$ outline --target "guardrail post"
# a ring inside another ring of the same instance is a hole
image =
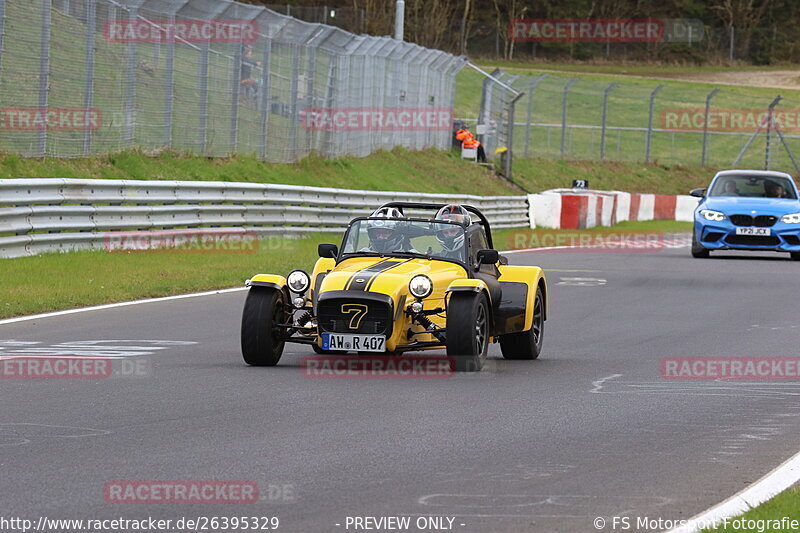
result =
[[[199,123],[198,127],[199,131],[199,149],[200,153],[205,153],[207,146],[208,101],[209,97],[208,88],[209,62],[209,51],[210,43],[207,41],[202,43],[201,48],[198,77],[199,79],[199,104],[198,108],[199,118],[198,116]]]
[[[710,105],[711,99],[721,90],[717,88],[709,93],[706,98],[705,107],[704,117],[703,138],[702,145],[701,166],[706,166],[707,156],[708,129],[708,125],[710,112]]]
[[[271,48],[272,40],[264,39],[264,46],[262,58],[262,78],[260,110],[260,125],[261,131],[260,160],[267,160],[267,149],[268,143],[267,141],[269,129],[269,120],[271,109],[271,77],[270,72]]]
[[[86,0],[86,42],[85,65],[86,73],[84,99],[84,111],[87,112],[93,105],[94,74],[95,64],[95,43],[96,21],[96,0]],[[91,150],[91,145],[92,129],[87,127],[84,131],[83,146],[83,154],[88,155]]]
[[[654,106],[656,95],[665,86],[661,83],[650,93],[648,127],[646,136],[645,157],[645,162],[650,162],[651,145],[653,126]]]
[[[51,0],[42,0],[40,51],[39,88],[38,101],[39,113],[44,113],[48,105],[49,69],[51,30]],[[39,129],[37,154],[42,157],[46,155],[47,128]]]
[[[567,121],[568,93],[572,86],[580,80],[580,78],[570,78],[564,86],[562,97],[562,120],[561,143],[560,149],[561,157],[565,155],[566,147]]]
[[[610,92],[620,84],[617,82],[612,82],[604,91],[601,131],[600,152],[600,158],[602,161],[605,157],[607,125],[608,103]]]
[[[546,78],[548,74],[541,74],[532,80],[532,81],[528,87],[528,95],[529,97],[527,111],[527,117],[525,141],[524,157],[525,155],[526,159],[529,155],[531,132],[533,118],[534,102],[534,90],[538,84]]]

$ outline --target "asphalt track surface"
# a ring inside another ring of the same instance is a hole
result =
[[[633,517],[635,531],[658,530],[635,527],[637,517],[666,520],[685,519],[739,491],[796,452],[800,438],[800,382],[731,382],[662,380],[660,359],[673,356],[797,356],[800,325],[797,310],[798,265],[783,254],[720,253],[707,260],[691,259],[687,247],[642,253],[555,251],[511,254],[511,263],[545,266],[552,294],[543,355],[538,361],[504,361],[493,344],[484,372],[445,379],[309,379],[298,366],[309,350],[291,345],[276,368],[248,368],[242,363],[237,342],[244,291],[63,316],[0,326],[4,354],[91,353],[77,341],[116,340],[109,346],[132,346],[149,365],[145,376],[71,380],[25,379],[0,381],[0,486],[3,516],[63,518],[279,516],[281,532],[347,531],[347,516],[412,516],[424,516],[452,517],[454,531],[473,532],[557,531],[590,532],[598,515],[607,519],[603,531],[613,531],[613,516]],[[110,480],[216,480],[257,481],[262,495],[257,503],[220,505],[108,504],[102,489]],[[193,342],[153,346],[147,340]]]

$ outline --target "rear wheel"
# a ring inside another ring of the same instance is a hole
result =
[[[241,348],[244,361],[249,365],[256,366],[275,366],[281,358],[285,343],[282,337],[283,333],[277,324],[284,322],[287,316],[283,293],[277,289],[258,287],[250,288],[245,304],[242,318],[241,335]]]
[[[791,260],[796,261],[800,261],[800,252],[790,252]]]
[[[447,307],[447,319],[446,323],[447,339],[446,344],[447,354],[454,362],[456,372],[472,372],[481,370],[488,350],[490,320],[487,299],[483,293],[453,293],[450,297]]]
[[[692,238],[691,251],[692,256],[696,258],[708,258],[710,255],[710,251],[697,242],[696,236],[696,232],[697,231],[693,230]]]
[[[501,352],[505,359],[514,360],[530,360],[537,359],[541,352],[543,342],[544,326],[544,305],[542,289],[538,286],[533,307],[533,321],[531,329],[523,332],[504,335],[500,337]]]

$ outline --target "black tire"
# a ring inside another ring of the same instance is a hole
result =
[[[791,260],[796,261],[800,261],[800,252],[790,252],[790,254]]]
[[[447,319],[446,323],[447,339],[446,345],[447,355],[453,360],[455,372],[471,372],[480,371],[485,360],[488,349],[490,330],[490,322],[489,309],[486,296],[482,293],[453,293],[450,297],[446,313]]]
[[[533,324],[530,330],[518,333],[504,335],[500,337],[501,352],[504,358],[510,360],[533,360],[538,358],[541,352],[543,343],[544,327],[544,304],[542,288],[538,286],[533,307]]]
[[[693,228],[691,248],[691,253],[694,258],[708,258],[710,255],[710,251],[697,242],[696,237],[696,232]]]
[[[286,311],[283,292],[276,289],[256,287],[250,289],[246,300],[242,317],[241,336],[241,348],[244,361],[250,366],[275,366],[281,358],[285,342],[281,339],[282,331],[273,325],[277,322],[284,322],[286,318]]]

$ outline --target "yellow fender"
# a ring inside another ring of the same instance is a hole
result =
[[[274,288],[278,290],[282,290],[287,286],[287,281],[284,276],[269,274],[258,274],[246,282],[246,286],[249,287],[257,286]]]
[[[545,321],[549,313],[549,304],[546,279],[544,272],[540,267],[509,265],[499,265],[500,274],[499,281],[504,282],[513,282],[524,283],[528,286],[526,306],[526,314],[525,327],[524,331],[528,331],[532,327],[534,302],[537,289],[541,284],[543,294],[544,304],[543,308]]]
[[[472,293],[484,292],[491,305],[491,297],[488,288],[485,283],[485,282],[479,279],[458,279],[451,282],[447,289],[446,293],[459,292],[474,292]]]

